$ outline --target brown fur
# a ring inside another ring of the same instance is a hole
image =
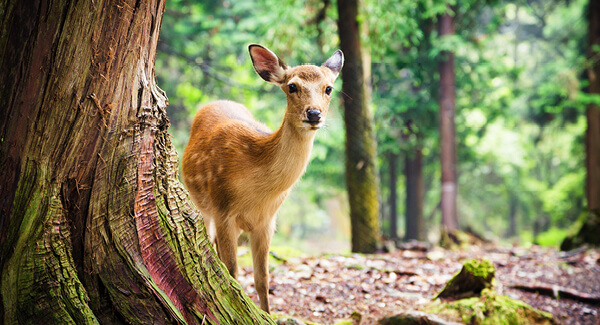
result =
[[[183,179],[193,201],[203,216],[212,242],[216,243],[218,254],[233,277],[237,277],[237,262],[236,258],[237,240],[242,231],[249,232],[253,257],[255,284],[262,309],[268,312],[268,255],[271,239],[275,229],[275,214],[287,196],[292,186],[303,173],[307,165],[317,126],[305,122],[307,109],[320,110],[323,120],[327,113],[330,97],[325,92],[326,87],[332,86],[341,66],[336,71],[328,66],[305,65],[296,67],[288,67],[271,52],[262,47],[253,45],[250,50],[256,72],[267,81],[280,85],[287,96],[287,106],[282,124],[278,130],[272,133],[264,124],[255,121],[248,109],[242,105],[231,101],[216,101],[201,108],[195,116],[188,145],[185,150],[182,163]],[[298,92],[289,94],[289,83],[297,84]]]

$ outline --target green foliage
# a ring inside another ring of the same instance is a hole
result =
[[[568,233],[568,228],[561,228],[553,227],[540,234],[536,237],[536,241],[538,245],[547,246],[558,247],[566,237]]]
[[[581,209],[581,203],[576,201],[581,199],[584,194],[585,174],[584,170],[580,170],[576,173],[571,173],[561,176],[557,182],[549,189],[541,193],[540,197],[542,201],[543,210],[548,214],[553,223],[561,226],[566,227],[577,218]]]
[[[511,216],[522,239],[555,244],[557,236],[544,233],[558,233],[576,220],[584,205],[584,159],[585,105],[600,102],[600,97],[586,94],[582,71],[587,65],[584,55],[586,41],[585,0],[522,3],[517,1],[493,1],[363,0],[359,14],[363,29],[363,50],[371,56],[372,96],[371,104],[375,119],[381,182],[380,197],[388,197],[387,179],[389,168],[383,157],[390,152],[400,154],[401,160],[418,148],[423,151],[424,209],[427,230],[439,223],[439,214],[432,214],[440,200],[438,83],[438,61],[442,51],[450,50],[455,54],[459,208],[461,223],[489,236],[505,236]],[[163,21],[156,66],[158,83],[169,95],[169,115],[172,121],[171,133],[180,156],[186,143],[191,120],[199,105],[220,98],[235,100],[248,106],[256,118],[274,129],[280,125],[286,99],[278,88],[261,80],[253,70],[247,52],[248,43],[261,43],[273,50],[287,63],[293,65],[304,62],[320,63],[338,47],[335,2],[311,0],[306,2],[265,0],[247,1],[243,0],[198,2],[175,0],[168,2]],[[344,203],[344,132],[339,100],[353,95],[338,93],[332,102],[327,127],[318,133],[308,171],[280,211],[279,234],[292,237],[325,236],[343,239],[342,231],[329,229],[338,226],[326,204],[335,198]],[[437,16],[449,10],[448,4],[452,5],[456,34],[439,38],[437,31]],[[399,174],[398,193],[404,195],[404,175]],[[399,212],[403,213],[404,204],[399,204]]]

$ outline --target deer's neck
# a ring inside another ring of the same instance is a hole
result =
[[[316,131],[310,131],[300,130],[289,122],[286,116],[279,129],[268,137],[267,141],[270,148],[270,157],[266,173],[268,174],[271,185],[279,191],[284,191],[290,188],[304,172],[308,163]]]

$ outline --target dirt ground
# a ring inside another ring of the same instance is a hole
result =
[[[506,247],[489,244],[459,251],[450,251],[439,248],[427,249],[417,245],[411,250],[400,250],[390,253],[367,255],[323,255],[315,257],[289,258],[284,263],[274,266],[271,271],[270,288],[270,305],[273,313],[324,324],[333,324],[338,321],[348,319],[355,310],[362,315],[362,324],[376,324],[379,319],[405,311],[419,310],[429,302],[461,267],[465,260],[475,258],[487,258],[496,266],[497,292],[522,300],[536,308],[549,312],[562,324],[600,324],[600,304],[593,300],[600,295],[600,249],[582,249],[564,253],[553,249],[534,246],[530,248]],[[254,301],[259,302],[253,284],[252,267],[244,267],[240,273],[239,280],[245,291]],[[522,290],[529,286],[531,291]]]

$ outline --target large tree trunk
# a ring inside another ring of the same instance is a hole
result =
[[[346,179],[350,205],[352,251],[366,253],[375,251],[377,247],[379,234],[378,214],[377,179],[375,148],[375,142],[373,130],[373,122],[368,107],[366,78],[363,69],[358,18],[358,0],[339,0],[338,5],[338,26],[341,48],[345,56],[345,66],[342,72],[343,85],[342,89],[345,112],[344,116],[346,129]]]
[[[440,81],[440,114],[441,160],[441,200],[442,222],[445,229],[449,231],[454,231],[458,228],[457,207],[456,151],[455,136],[455,84],[454,61],[454,54],[449,51],[442,51],[439,65]],[[448,12],[439,17],[439,33],[440,37],[453,34],[454,32],[453,18]]]
[[[165,1],[34,1],[12,0],[0,4],[0,185],[0,246],[1,294],[0,323],[73,324],[184,324],[268,323],[270,319],[256,307],[222,266],[207,238],[201,218],[193,208],[177,178],[177,157],[167,131],[166,96],[154,83],[154,58]]]
[[[587,170],[586,189],[587,193],[588,209],[600,215],[600,107],[593,103],[588,105],[586,112],[587,121],[586,140],[586,164]],[[588,56],[591,64],[588,69],[589,91],[592,94],[600,94],[600,60],[598,59],[599,53],[594,47],[600,46],[600,1],[596,0],[590,0],[588,11],[589,15],[588,18],[589,27],[588,32]]]

